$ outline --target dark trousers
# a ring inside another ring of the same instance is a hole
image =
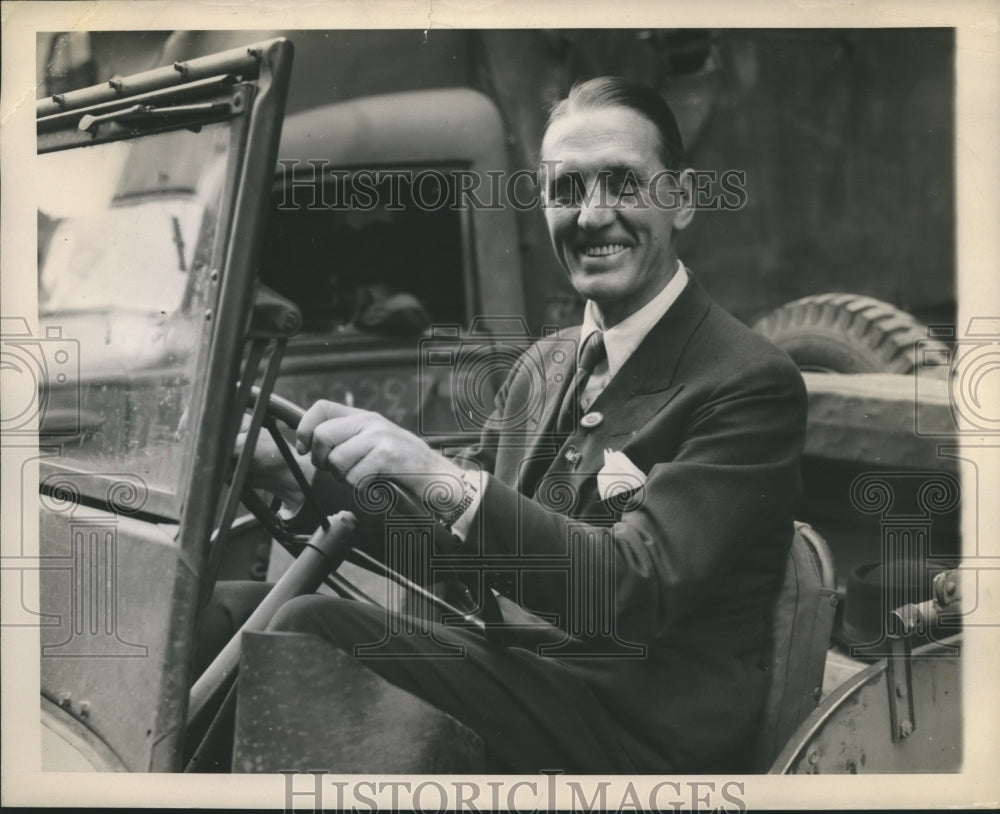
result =
[[[369,604],[318,594],[291,599],[277,614],[269,629],[316,636],[316,647],[335,647],[357,657],[359,662],[388,681],[444,711],[476,732],[485,744],[489,771],[501,773],[534,773],[550,769],[573,773],[667,773],[672,766],[618,723],[591,690],[587,683],[561,659],[539,655],[534,648],[498,645],[470,630],[394,615]],[[220,582],[200,621],[198,659],[202,668],[254,609],[268,587],[260,583]]]

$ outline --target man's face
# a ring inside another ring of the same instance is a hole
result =
[[[555,253],[578,293],[596,302],[609,328],[649,302],[665,285],[677,268],[673,234],[688,224],[692,213],[680,196],[676,173],[667,173],[659,155],[657,130],[649,120],[628,108],[614,107],[571,113],[553,122],[542,141],[541,159],[546,198],[545,214]]]

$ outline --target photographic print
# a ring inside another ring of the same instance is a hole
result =
[[[772,3],[753,13],[729,4],[534,9],[265,4],[258,8],[103,1],[89,4],[3,3],[3,497],[4,803],[180,805],[373,810],[742,810],[763,806],[866,808],[995,804],[993,696],[996,597],[1000,298],[996,281],[997,5],[968,3],[935,14],[921,3],[884,3],[863,12]]]

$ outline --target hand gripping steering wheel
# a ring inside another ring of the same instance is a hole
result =
[[[301,490],[306,503],[320,520],[320,526],[311,536],[296,533],[289,522],[279,514],[280,501],[276,498],[268,502],[244,482],[240,495],[241,501],[272,536],[296,558],[247,621],[197,680],[191,690],[187,720],[189,739],[198,742],[188,763],[188,770],[196,769],[201,755],[213,738],[213,731],[225,717],[221,711],[235,702],[235,678],[239,662],[241,634],[245,631],[264,630],[282,604],[296,596],[312,593],[324,582],[341,597],[379,604],[335,571],[345,560],[392,581],[417,595],[453,618],[462,618],[475,629],[485,633],[486,625],[481,618],[465,612],[351,544],[357,520],[349,511],[341,511],[330,517],[326,516],[311,485],[301,469],[278,424],[295,431],[305,412],[300,406],[272,393],[264,409],[258,428],[268,431]],[[237,470],[248,467],[255,444],[255,434],[251,432],[237,464]],[[255,407],[260,392],[254,387],[249,407]],[[229,531],[222,526],[217,534]]]

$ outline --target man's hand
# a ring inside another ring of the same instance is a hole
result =
[[[308,455],[314,467],[336,472],[351,485],[356,486],[371,477],[382,477],[394,483],[416,499],[423,502],[429,487],[438,486],[437,495],[450,490],[455,492],[454,504],[461,500],[461,490],[457,488],[463,471],[455,464],[429,447],[424,441],[378,414],[333,402],[320,400],[310,408],[300,422],[297,433],[297,450],[302,455]],[[445,506],[450,502],[445,498],[441,505]]]
[[[259,433],[248,477],[248,484],[251,488],[264,490],[278,497],[288,510],[295,510],[303,501],[302,493],[270,434],[266,429],[262,428]],[[245,416],[243,424],[236,440],[234,456],[238,457],[244,449],[249,421],[249,416]],[[297,460],[307,480],[312,481],[315,471],[308,456],[298,455]]]

